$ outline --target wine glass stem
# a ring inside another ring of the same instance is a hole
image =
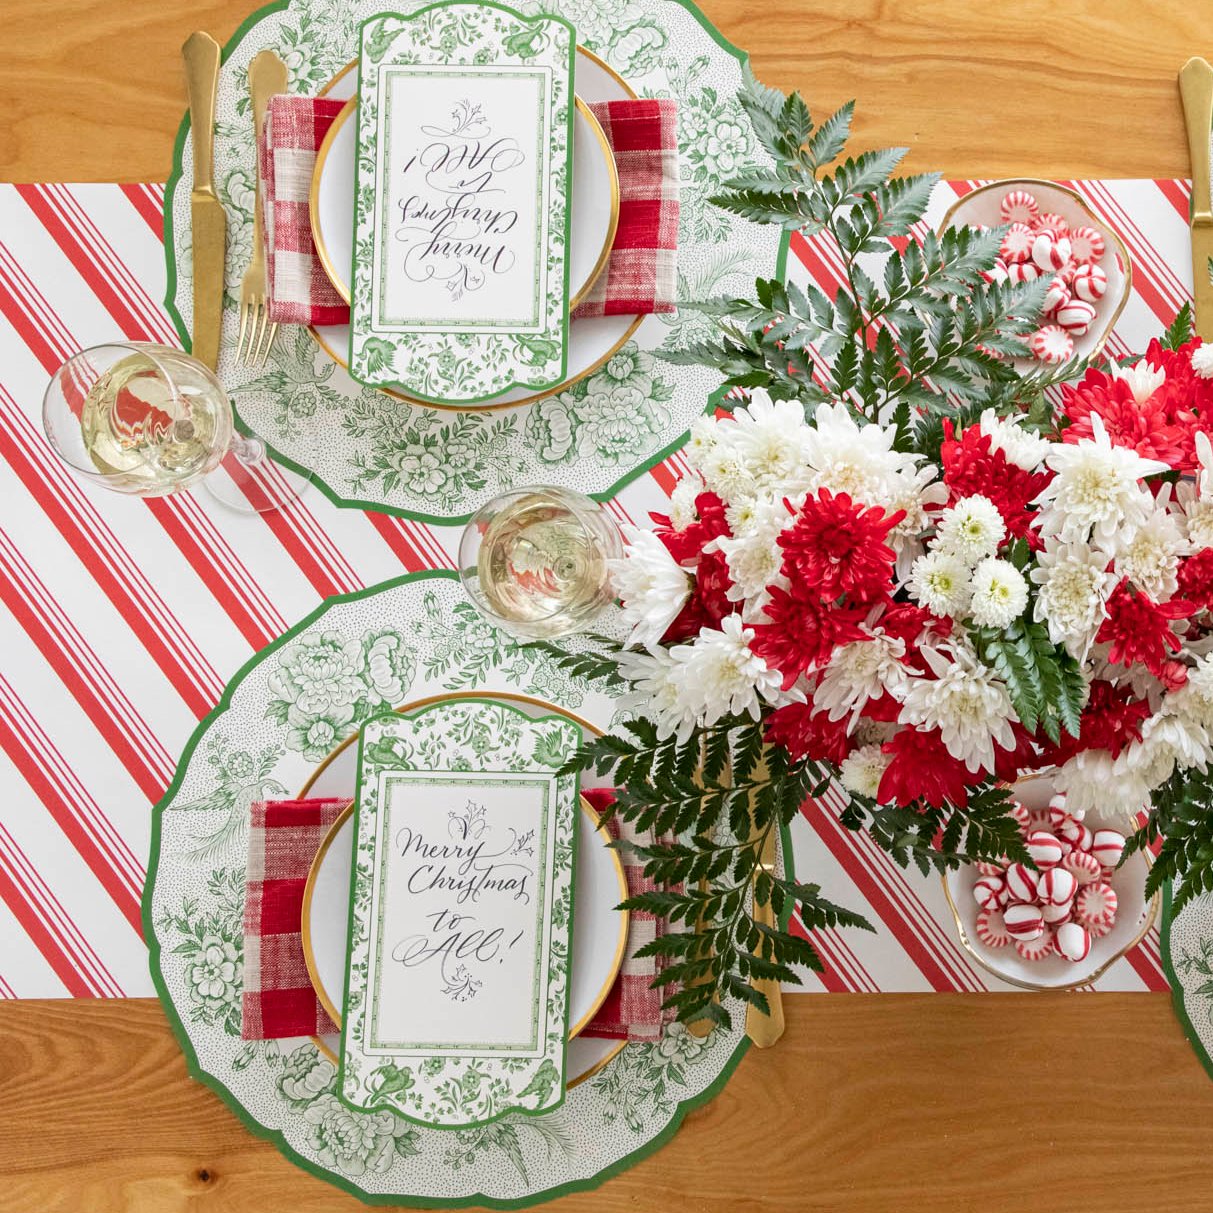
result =
[[[231,441],[230,451],[243,466],[252,467],[264,461],[266,457],[266,446],[259,438],[245,436],[235,432]]]

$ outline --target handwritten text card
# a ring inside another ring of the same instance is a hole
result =
[[[514,386],[542,388],[562,381],[567,367],[569,196],[571,154],[573,30],[553,17],[528,18],[491,3],[448,3],[429,7],[411,17],[377,16],[363,25],[360,69],[358,171],[350,367],[355,378],[372,385],[401,387],[410,395],[447,403],[489,400]]]
[[[487,1122],[511,1110],[539,1111],[563,1099],[577,781],[555,774],[582,740],[576,725],[561,716],[534,719],[503,703],[460,700],[367,723],[362,737],[341,1083],[343,1099],[357,1107],[387,1106],[426,1124],[469,1125]]]

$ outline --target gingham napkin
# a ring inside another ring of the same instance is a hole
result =
[[[244,913],[244,985],[242,999],[242,1037],[246,1039],[270,1039],[337,1032],[335,1025],[319,1003],[306,968],[301,937],[302,900],[308,873],[325,833],[351,800],[317,799],[258,802],[252,806],[249,835],[246,898]]]
[[[675,310],[678,215],[678,159],[675,101],[642,99],[591,104],[615,156],[619,176],[620,208],[616,236],[609,262],[573,314],[575,318],[616,314],[665,313]],[[316,154],[325,134],[345,103],[337,100],[280,95],[269,100],[261,158],[263,213],[269,273],[269,317],[280,324],[348,324],[350,310],[332,285],[316,253],[307,207]]]
[[[575,318],[616,314],[663,313],[674,312],[677,288],[676,259],[679,214],[677,120],[676,102],[666,99],[641,99],[595,103],[589,106],[602,127],[616,160],[620,191],[619,222],[609,262],[573,314]]]
[[[316,154],[323,138],[344,105],[345,101],[280,94],[269,99],[262,136],[261,173],[264,230],[267,253],[268,318],[275,323],[328,325],[349,323],[349,307],[334,288],[316,253],[309,217],[309,196]]]
[[[249,1039],[269,1039],[338,1031],[317,1000],[306,970],[300,931],[303,892],[309,870],[329,826],[350,802],[347,798],[260,802],[253,806],[250,825],[248,875],[244,921],[245,941],[242,1037]],[[626,949],[619,976],[597,1014],[581,1033],[587,1036],[645,1041],[658,1039],[671,1014],[662,1010],[663,992],[649,987],[658,970],[655,958],[636,959],[634,951],[666,929],[666,922],[646,913],[631,911]],[[625,852],[624,869],[631,895],[654,888]],[[599,812],[615,799],[610,789],[591,789],[582,793]],[[639,841],[624,824],[623,837]],[[617,823],[612,821],[612,832],[619,836]]]
[[[662,1008],[662,1001],[672,992],[669,987],[653,988],[652,981],[666,962],[662,957],[638,957],[634,954],[641,947],[668,930],[668,920],[634,909],[630,912],[627,944],[620,972],[610,992],[593,1019],[583,1030],[583,1036],[649,1041],[660,1039],[663,1027],[675,1014]],[[650,891],[656,887],[644,874],[642,865],[625,850],[623,854],[624,870],[630,896]],[[613,836],[631,842],[649,843],[652,837],[650,833],[639,834],[628,824],[614,817],[607,826]],[[612,789],[583,789],[582,794],[599,813],[616,798]]]

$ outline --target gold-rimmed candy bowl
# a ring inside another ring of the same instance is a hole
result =
[[[1118,907],[1115,925],[1107,935],[1093,939],[1086,959],[1076,963],[1056,954],[1034,961],[1020,957],[1013,944],[995,948],[982,943],[977,934],[977,919],[980,909],[973,897],[973,887],[980,874],[974,864],[944,873],[942,880],[945,894],[962,947],[978,965],[1005,983],[1028,990],[1067,990],[1091,984],[1141,942],[1155,921],[1159,906],[1159,895],[1147,900],[1144,889],[1152,857],[1145,850],[1130,854],[1108,879],[1117,896]],[[1018,780],[1013,786],[1013,797],[1030,810],[1044,810],[1055,792],[1053,772],[1044,772]],[[1122,815],[1106,815],[1088,811],[1083,823],[1093,831],[1106,827],[1125,833],[1127,824]]]

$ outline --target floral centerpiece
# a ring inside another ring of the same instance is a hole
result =
[[[836,779],[850,796],[841,821],[924,871],[1002,855],[1028,859],[1009,809],[1008,782],[1048,767],[1073,805],[1147,815],[1132,845],[1166,837],[1151,883],[1184,873],[1183,897],[1213,885],[1213,797],[1206,771],[1213,739],[1213,348],[1191,338],[1189,312],[1132,364],[1020,370],[1016,361],[1039,315],[1045,285],[994,281],[1000,231],[916,232],[936,177],[891,178],[902,152],[876,151],[840,161],[852,112],[849,105],[815,129],[803,102],[749,81],[742,101],[772,165],[731,182],[716,203],[752,219],[834,238],[846,276],[838,295],[760,280],[753,299],[709,302],[719,337],[671,356],[718,365],[729,393],[690,433],[688,467],[655,531],[631,529],[614,578],[631,635],[562,657],[577,672],[629,685],[634,720],[583,749],[577,764],[615,772],[618,814],[665,839],[640,850],[659,890],[632,900],[678,925],[648,947],[667,962],[661,978],[681,1019],[728,1019],[720,993],[762,1004],[754,979],[796,980],[795,965],[821,966],[810,942],[755,919],[754,905],[799,906],[805,926],[869,924],[822,897],[819,888],[760,868],[766,836]]]

